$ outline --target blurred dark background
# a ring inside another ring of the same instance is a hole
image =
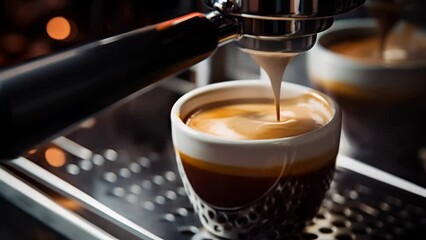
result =
[[[79,45],[91,41],[104,38],[169,19],[197,9],[201,10],[202,1],[187,0],[183,1],[170,0],[156,1],[129,0],[31,0],[1,0],[0,5],[0,68],[63,49]]]
[[[0,4],[0,68],[27,60],[66,48],[72,47],[87,42],[103,38],[152,24],[193,11],[207,11],[202,0],[168,0],[156,1],[134,0],[1,0]],[[426,27],[426,16],[424,12],[426,8],[426,0],[408,0],[410,3],[404,14],[404,18],[418,25]],[[368,12],[364,6],[354,11],[340,16],[336,19],[356,17],[368,17]]]

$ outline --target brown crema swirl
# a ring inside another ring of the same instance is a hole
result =
[[[301,135],[317,129],[321,127],[330,121],[332,114],[329,108],[324,103],[322,99],[314,93],[308,93],[294,98],[288,98],[281,101],[281,112],[280,110],[281,121],[276,121],[276,109],[272,99],[247,99],[222,102],[216,102],[205,106],[197,110],[186,119],[186,124],[190,127],[198,131],[211,135],[228,139],[240,139],[248,140],[271,139],[289,137]]]

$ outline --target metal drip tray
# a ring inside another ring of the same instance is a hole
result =
[[[204,230],[188,200],[178,175],[169,133],[168,115],[171,106],[179,94],[161,86],[144,94],[136,100],[119,108],[113,109],[87,122],[83,126],[68,134],[38,147],[23,158],[15,159],[2,168],[20,177],[51,198],[62,207],[93,223],[101,230],[118,239],[198,239],[202,240],[217,239]],[[331,187],[317,215],[301,234],[290,239],[335,239],[339,240],[354,239],[423,239],[426,234],[426,190],[422,188],[344,156],[340,155],[338,159],[338,169]],[[271,234],[267,239],[280,239],[278,235]],[[49,216],[45,214],[44,222],[49,224]],[[55,229],[66,234],[70,234],[63,229]],[[157,100],[156,95],[168,100]],[[13,197],[4,196],[13,202]],[[154,102],[158,104],[146,104]]]

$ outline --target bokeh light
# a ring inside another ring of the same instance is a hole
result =
[[[48,148],[45,152],[45,158],[49,165],[53,166],[54,167],[59,167],[63,166],[66,162],[66,158],[65,153],[61,150],[57,148]]]
[[[46,26],[46,30],[48,34],[52,39],[59,40],[64,40],[68,38],[71,34],[71,23],[66,18],[62,17],[55,17],[51,19],[50,19],[47,24]]]

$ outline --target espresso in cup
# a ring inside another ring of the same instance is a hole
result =
[[[284,83],[282,87],[280,121],[276,120],[276,109],[274,100],[270,92],[270,85],[267,81],[253,80],[213,84],[196,90],[182,97],[172,109],[172,127],[173,139],[179,171],[190,200],[204,225],[209,231],[217,236],[234,239],[281,239],[297,231],[301,231],[305,225],[316,213],[333,177],[340,133],[340,113],[336,105],[323,94],[308,88],[292,84]]]
[[[276,121],[275,106],[274,101],[267,99],[248,99],[231,101],[217,102],[202,106],[184,120],[189,127],[198,131],[225,139],[240,140],[273,139],[298,136],[322,127],[331,120],[330,109],[325,110],[317,106],[322,106],[321,100],[315,94],[307,94],[299,97],[282,101],[281,121]],[[316,171],[322,172],[323,167],[329,170],[322,173],[328,176],[319,176],[328,179],[334,164],[333,158],[325,155],[323,159],[315,159],[316,163],[309,163],[305,166],[295,163],[284,166],[281,164],[263,169],[261,164],[259,168],[248,169],[245,165],[233,164],[229,167],[213,163],[206,163],[201,160],[192,158],[181,153],[182,162],[189,181],[194,189],[201,198],[210,204],[219,207],[231,208],[244,206],[256,200],[270,189],[280,177],[287,178],[281,174],[297,176],[302,181],[304,175],[315,175]],[[327,186],[319,186],[322,193],[322,188]],[[211,186],[206,187],[207,183]]]
[[[426,139],[424,123],[426,122],[426,83],[424,75],[426,68],[426,34],[409,25],[399,25],[389,36],[382,54],[379,47],[380,38],[377,34],[377,29],[374,19],[352,19],[339,21],[329,30],[319,36],[318,43],[308,54],[308,73],[314,87],[332,96],[343,109],[343,127],[345,135],[354,156],[370,161],[397,161],[405,167],[416,167],[419,163],[409,159],[416,159],[418,150],[426,144]]]

